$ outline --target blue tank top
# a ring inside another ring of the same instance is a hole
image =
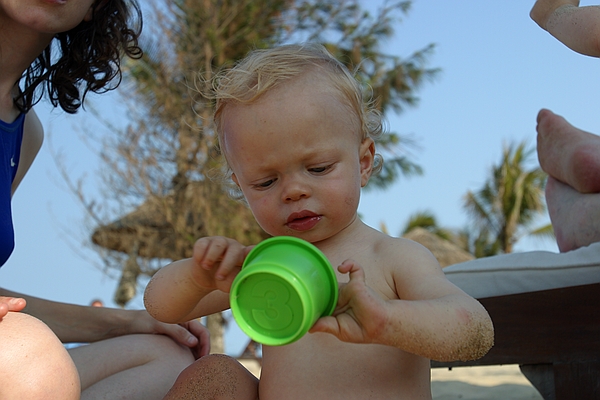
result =
[[[14,248],[14,233],[11,206],[11,186],[17,171],[20,156],[20,152],[23,133],[25,114],[22,113],[13,123],[6,123],[0,120],[0,266],[4,265],[10,256]]]

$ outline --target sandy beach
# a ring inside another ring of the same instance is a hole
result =
[[[434,400],[511,400],[544,400],[538,392],[522,374],[517,365],[504,365],[502,366],[462,367],[449,370],[445,368],[438,368],[432,369],[432,394]]]

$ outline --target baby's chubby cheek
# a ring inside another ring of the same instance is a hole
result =
[[[285,223],[285,218],[280,215],[281,210],[277,207],[270,203],[268,200],[261,199],[249,204],[254,217],[263,230],[270,234],[273,234],[270,228],[281,220]]]

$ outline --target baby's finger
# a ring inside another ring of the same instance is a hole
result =
[[[210,336],[209,331],[206,329],[199,332],[199,343],[200,347],[198,351],[197,352],[198,357],[202,357],[209,354],[210,352]]]
[[[365,281],[365,276],[364,271],[354,260],[348,259],[343,262],[338,268],[339,272],[344,274],[349,273],[351,282],[354,280]]]
[[[201,265],[204,267],[209,268],[222,261],[223,257],[229,246],[228,238],[222,237],[213,237],[210,243],[205,252]]]
[[[197,264],[202,265],[206,252],[210,245],[212,238],[205,237],[197,240],[194,244],[193,249],[193,259]]]
[[[238,243],[230,245],[223,256],[219,267],[214,277],[218,280],[222,280],[224,279],[235,270],[239,272],[239,268],[243,263],[247,252],[245,252],[245,247]]]
[[[26,300],[22,298],[16,297],[8,297],[0,296],[0,304],[3,304],[7,307],[7,311],[20,311],[24,309],[26,305]]]
[[[339,326],[335,317],[329,316],[325,316],[327,317],[322,317],[317,320],[314,325],[310,328],[309,333],[314,333],[319,332],[333,334],[335,335],[339,334]]]

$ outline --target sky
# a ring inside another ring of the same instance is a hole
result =
[[[383,222],[391,235],[398,236],[411,215],[420,211],[428,211],[434,214],[440,226],[457,229],[467,225],[468,218],[462,207],[462,199],[468,190],[475,191],[482,187],[492,166],[500,162],[503,144],[526,140],[531,146],[535,145],[536,114],[543,107],[563,116],[577,127],[592,132],[600,132],[600,116],[598,100],[600,89],[599,60],[573,53],[537,26],[528,16],[533,1],[484,2],[477,0],[456,0],[434,1],[416,0],[410,12],[397,24],[394,38],[383,45],[384,50],[404,58],[431,43],[437,44],[428,66],[442,68],[437,80],[425,84],[419,91],[420,103],[398,116],[387,116],[390,130],[412,137],[419,146],[410,155],[425,170],[422,176],[401,179],[386,191],[370,191],[363,194],[359,211],[365,222],[378,229]],[[87,111],[71,116],[55,110],[44,102],[35,108],[46,129],[46,140],[34,164],[13,198],[13,211],[16,235],[16,248],[11,258],[0,270],[0,286],[16,291],[57,301],[87,305],[95,298],[100,298],[108,306],[115,306],[112,299],[118,281],[100,271],[97,254],[88,248],[90,230],[83,208],[61,178],[52,149],[75,180],[81,178],[87,187],[93,189],[98,180],[98,145],[81,139],[90,132],[101,132],[98,122]],[[127,118],[118,93],[90,97],[94,107],[112,118]],[[226,335],[226,351],[236,356],[245,345],[245,339],[233,321]],[[516,251],[541,250],[558,251],[552,240],[534,239],[517,242]],[[144,308],[140,293],[127,308]],[[546,216],[539,219],[539,226],[550,222]]]

